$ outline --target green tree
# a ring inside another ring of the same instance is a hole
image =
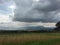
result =
[[[56,23],[58,24],[54,25],[56,26],[55,30],[58,31],[60,31],[60,21]]]

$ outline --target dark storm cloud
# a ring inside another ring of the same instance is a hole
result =
[[[42,0],[33,7],[36,9],[42,11],[48,11],[46,12],[50,11],[53,11],[58,9],[59,7],[58,8],[59,5],[56,0]]]
[[[60,21],[59,17],[60,19],[60,16],[57,14],[60,13],[59,9],[60,11],[60,0],[41,0],[38,2],[35,1],[34,3],[32,0],[15,0],[16,5],[17,7],[15,11],[15,15],[13,19],[14,21],[18,21],[29,22],[40,22],[38,21],[45,22],[56,22]]]

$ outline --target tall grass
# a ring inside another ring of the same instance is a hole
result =
[[[0,33],[0,45],[49,45],[47,44],[51,45],[56,44],[54,43],[59,44],[60,44],[59,41],[60,43],[60,33],[29,33],[25,34],[27,33],[24,33],[20,34],[5,34],[1,35]]]

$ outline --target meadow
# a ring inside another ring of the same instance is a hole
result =
[[[0,34],[0,45],[60,45],[60,33],[10,33],[12,34],[6,33],[8,34],[4,33],[6,34],[2,33],[4,34]]]

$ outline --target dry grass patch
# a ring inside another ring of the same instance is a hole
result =
[[[32,41],[45,40],[55,39],[60,38],[60,36],[51,36],[44,34],[38,34],[32,33],[34,34],[26,34],[16,35],[12,36],[14,35],[6,35],[0,36],[0,44],[3,43],[8,43],[6,42],[11,43],[22,43]]]

